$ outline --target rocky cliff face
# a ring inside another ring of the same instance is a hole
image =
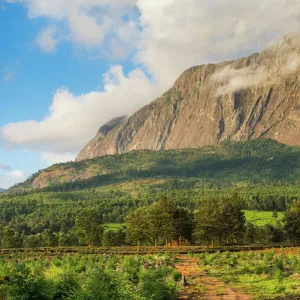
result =
[[[167,149],[196,148],[208,145],[214,145],[226,140],[241,141],[258,138],[270,138],[282,143],[293,145],[300,145],[300,47],[299,38],[286,38],[277,46],[272,47],[258,54],[232,61],[193,67],[182,74],[171,89],[162,96],[127,119],[123,117],[114,122],[114,126],[105,125],[108,129],[105,134],[100,130],[97,135],[78,155],[77,161],[103,155],[121,153],[137,149],[150,149],[154,150]]]

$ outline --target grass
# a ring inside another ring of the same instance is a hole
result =
[[[247,222],[250,222],[257,226],[263,226],[267,224],[274,224],[278,221],[282,222],[284,215],[284,213],[282,212],[277,212],[278,216],[279,217],[275,218],[273,216],[273,212],[269,211],[261,211],[249,210],[245,210],[245,215]]]
[[[123,227],[125,225],[121,223],[104,223],[104,225],[105,229],[116,230],[117,230]]]

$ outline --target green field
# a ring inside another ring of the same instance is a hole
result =
[[[277,212],[278,215],[277,218],[274,218],[273,216],[273,212],[269,211],[262,211],[248,210],[244,210],[247,222],[250,222],[257,226],[263,226],[267,224],[276,224],[277,220],[278,221],[282,222],[284,215],[284,213],[282,212]]]

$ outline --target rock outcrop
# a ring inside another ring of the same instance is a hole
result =
[[[78,161],[108,154],[121,153],[137,149],[150,149],[154,150],[167,149],[196,148],[209,145],[214,145],[226,140],[241,141],[259,138],[270,138],[282,143],[293,145],[300,145],[300,47],[299,38],[286,38],[277,46],[272,47],[260,53],[233,61],[216,64],[209,64],[191,68],[182,74],[171,89],[155,101],[143,108],[127,119],[123,117],[113,122],[112,126],[106,124],[107,130],[100,129],[97,135],[77,156]]]

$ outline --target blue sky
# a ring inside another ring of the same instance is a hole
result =
[[[74,159],[76,154],[95,133],[101,125],[113,118],[124,114],[129,115],[152,100],[172,85],[174,81],[185,69],[198,64],[236,58],[262,49],[273,43],[278,42],[283,35],[298,33],[300,16],[300,3],[292,0],[283,1],[263,0],[242,1],[238,0],[209,1],[187,0],[75,0],[0,0],[0,39],[1,43],[0,66],[0,187],[7,188],[17,182],[23,181],[27,176],[53,163]]]

